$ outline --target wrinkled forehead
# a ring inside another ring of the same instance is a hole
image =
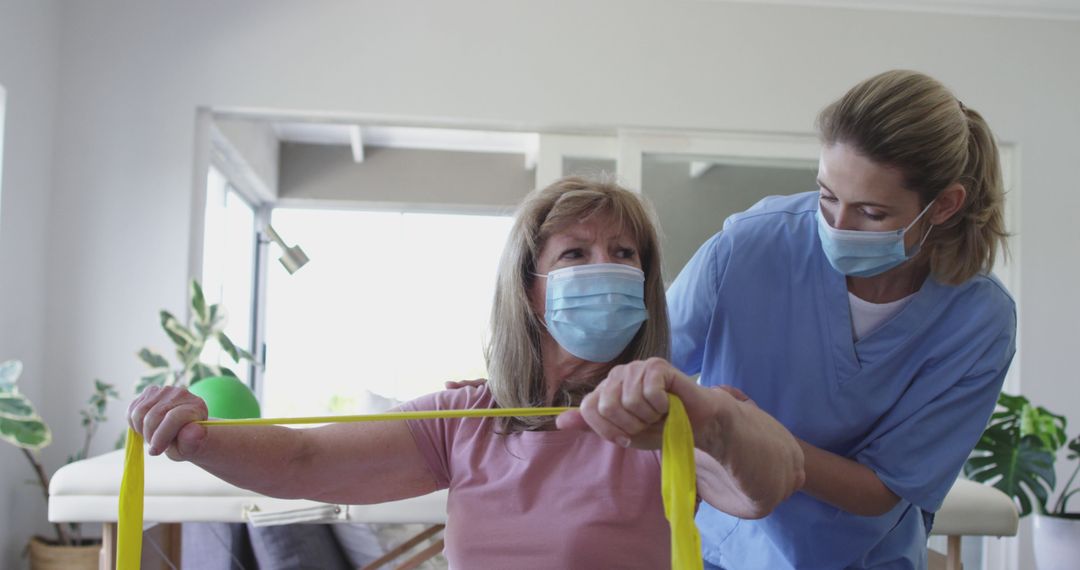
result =
[[[538,245],[541,250],[551,239],[556,237],[579,241],[616,240],[629,240],[639,248],[643,246],[643,230],[633,222],[632,216],[616,207],[608,205],[590,210],[563,212],[552,212],[540,227]]]

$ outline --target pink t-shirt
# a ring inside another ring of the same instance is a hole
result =
[[[629,568],[656,569],[670,567],[670,530],[664,515],[661,494],[659,452],[620,448],[590,432],[544,431],[497,435],[495,418],[412,420],[406,422],[439,487],[449,489],[445,553],[453,569],[566,569]],[[427,395],[402,405],[403,410],[468,409],[497,407],[487,387],[470,387]]]

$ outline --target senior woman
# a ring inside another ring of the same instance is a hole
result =
[[[259,426],[208,429],[194,422],[208,417],[203,402],[182,388],[149,389],[131,404],[128,422],[149,441],[150,453],[192,462],[233,484],[271,496],[356,504],[392,501],[449,488],[446,554],[452,566],[464,568],[660,568],[670,564],[669,537],[660,494],[659,430],[670,392],[683,399],[694,432],[700,497],[720,511],[751,518],[764,516],[802,484],[802,454],[795,439],[772,418],[724,391],[700,387],[666,363],[669,333],[655,228],[639,197],[611,184],[569,178],[528,196],[519,211],[500,264],[488,354],[488,384],[432,394],[402,405],[404,410],[534,407],[575,405],[584,401],[584,408],[559,419],[561,425],[586,429],[556,430],[554,419],[529,417],[455,419],[333,425],[309,430]]]
[[[805,456],[805,487],[761,520],[746,520],[703,504],[697,515],[707,568],[926,568],[926,541],[934,516],[990,416],[1015,349],[1015,302],[989,271],[1004,244],[1003,193],[997,148],[987,123],[936,80],[912,71],[889,71],[859,83],[821,113],[818,121],[822,143],[816,191],[768,199],[724,222],[723,230],[703,245],[668,291],[673,333],[673,362],[687,374],[701,373],[701,384],[738,387],[800,439]]]

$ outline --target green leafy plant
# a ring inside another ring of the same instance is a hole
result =
[[[1051,512],[1047,512],[1047,503],[1056,485],[1054,465],[1057,451],[1066,444],[1066,419],[1043,408],[1032,405],[1027,398],[1002,393],[999,397],[997,410],[992,414],[989,423],[964,467],[964,473],[971,480],[991,484],[1018,502],[1022,517],[1037,509],[1042,514],[1064,515],[1067,499],[1079,490],[1069,491],[1076,476],[1075,472]],[[1080,437],[1067,444],[1075,453],[1068,458],[1075,459],[1080,452]]]
[[[1080,486],[1073,488],[1074,483],[1080,470],[1080,434],[1069,442],[1067,449],[1071,452],[1067,456],[1068,459],[1076,462],[1076,466],[1066,484],[1064,489],[1058,499],[1052,512],[1056,516],[1069,516],[1070,514],[1067,510],[1067,504],[1070,497],[1080,492]],[[1080,514],[1072,514],[1071,516],[1075,518],[1080,518]]]
[[[20,448],[31,465],[47,504],[48,498],[49,476],[38,455],[39,451],[50,444],[52,440],[51,429],[37,413],[31,401],[19,391],[16,383],[23,370],[21,362],[12,360],[0,363],[0,438]],[[105,412],[109,401],[117,398],[118,394],[112,385],[95,379],[94,390],[85,409],[80,410],[81,424],[85,432],[82,448],[68,458],[67,463],[85,458],[99,426],[106,421]],[[58,544],[70,546],[82,544],[81,527],[77,524],[64,525],[54,524]]]
[[[212,342],[218,343],[226,354],[237,364],[244,360],[253,361],[252,355],[247,351],[236,346],[224,332],[227,318],[224,309],[218,304],[207,305],[200,283],[193,280],[189,286],[191,317],[186,325],[168,311],[162,310],[159,314],[161,327],[174,345],[177,362],[176,366],[171,365],[165,356],[149,348],[142,348],[137,355],[149,368],[136,385],[135,392],[140,393],[150,385],[178,385],[187,386],[204,378],[216,376],[236,376],[234,371],[224,366],[204,362],[200,359],[205,348]]]

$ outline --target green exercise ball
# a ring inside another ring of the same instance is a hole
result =
[[[235,377],[220,376],[204,378],[194,383],[189,387],[189,391],[203,399],[207,404],[209,416],[213,418],[226,419],[238,419],[259,418],[261,415],[259,403],[249,387]]]

